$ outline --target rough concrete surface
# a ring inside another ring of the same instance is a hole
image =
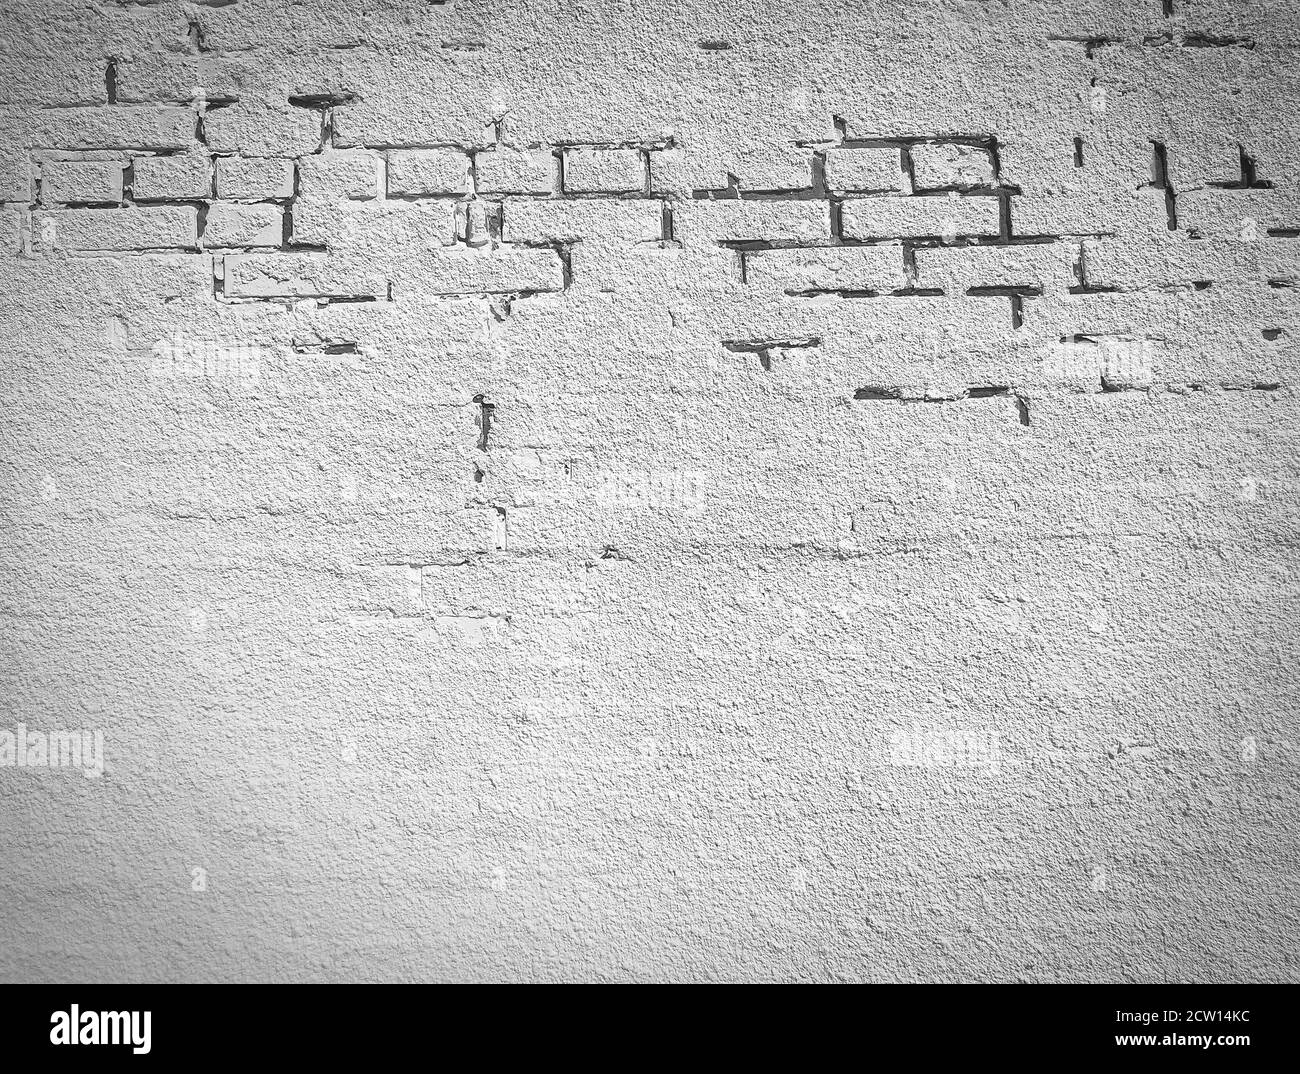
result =
[[[1300,383],[1300,11],[1288,0],[807,0],[524,0],[212,0],[208,3],[2,0],[0,23],[0,976],[7,980],[1293,981],[1300,977],[1296,603]]]

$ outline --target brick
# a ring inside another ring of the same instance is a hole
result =
[[[359,213],[368,221],[364,231],[371,248],[377,251],[390,244],[395,248],[426,248],[454,243],[457,239],[461,213],[465,203],[446,199],[408,202],[398,200],[385,202],[375,206],[353,206],[353,215]]]
[[[1180,229],[1192,231],[1202,235],[1229,238],[1248,242],[1265,237],[1269,229],[1300,229],[1300,189],[1291,188],[1281,189],[1232,189],[1208,188],[1181,192],[1176,197],[1177,221]]]
[[[826,183],[831,190],[849,192],[901,192],[906,190],[906,177],[902,169],[900,151],[896,148],[833,148],[826,152]]]
[[[944,143],[921,143],[911,147],[910,153],[913,167],[913,182],[915,190],[964,189],[992,186],[995,180],[992,157],[988,150],[974,146]]]
[[[557,291],[563,289],[563,268],[557,252],[546,249],[499,247],[490,251],[460,250],[439,250],[415,252],[396,261],[393,268],[395,293],[414,290],[420,293],[447,295]]]
[[[143,206],[126,208],[72,209],[33,213],[33,239],[40,247],[80,251],[117,251],[163,249],[195,249],[197,245],[197,210],[191,206]]]
[[[811,250],[789,249],[755,252],[747,260],[747,281],[751,286],[789,291],[863,291],[888,292],[905,287],[907,283],[901,245],[874,247],[843,247]]]
[[[209,207],[205,222],[203,241],[205,247],[253,247],[280,246],[283,236],[283,209],[277,205],[216,202]]]
[[[830,238],[830,211],[828,202],[820,200],[699,200],[681,204],[675,212],[676,230],[685,240],[693,242],[801,239],[812,240]]]
[[[675,193],[687,197],[691,191],[703,189],[724,189],[728,184],[728,167],[712,155],[700,152],[688,154],[683,147],[672,147],[650,152],[651,190],[656,193]]]
[[[136,107],[108,108],[100,106],[51,109],[30,116],[25,127],[26,144],[75,151],[188,149],[194,146],[196,113],[189,107]]]
[[[210,197],[212,190],[212,162],[205,154],[191,153],[172,156],[136,157],[133,162],[132,196],[137,199],[193,199]]]
[[[474,165],[477,176],[477,188],[480,193],[519,194],[549,194],[555,189],[555,158],[549,149],[516,150],[500,145],[494,150],[477,152],[474,157]]]
[[[121,203],[123,194],[123,178],[125,163],[119,160],[65,161],[49,160],[41,164],[41,202],[47,205],[63,203]]]
[[[563,185],[565,192],[578,193],[617,192],[642,192],[645,188],[647,172],[642,152],[638,149],[606,149],[573,148],[564,150],[563,163]]]
[[[972,287],[1023,287],[1058,291],[1078,283],[1075,272],[1079,254],[1079,242],[1058,242],[1045,244],[1010,246],[995,245],[954,248],[921,248],[914,252],[917,273],[916,286],[923,288],[938,288],[950,293],[962,293]]]
[[[196,89],[205,79],[200,73],[199,56],[161,55],[122,60],[117,63],[115,84],[117,101],[121,103],[173,103],[193,100],[196,96]]]
[[[743,150],[729,160],[728,172],[736,176],[741,190],[767,192],[806,190],[812,186],[814,153],[806,147],[764,145],[760,147]]]
[[[470,157],[464,151],[442,148],[426,150],[396,150],[388,152],[387,179],[389,194],[412,195],[463,194],[470,189]]]
[[[224,294],[235,297],[384,297],[387,293],[387,278],[383,271],[370,262],[332,255],[282,253],[278,254],[231,254],[223,258]]]
[[[495,234],[499,233],[499,206],[476,199],[471,202],[456,202],[456,234],[460,240],[471,246],[482,246],[488,244]]]
[[[216,174],[217,196],[228,199],[254,200],[286,198],[292,195],[294,182],[294,161],[282,158],[219,157],[216,162]]]
[[[1011,224],[1014,235],[1082,235],[1094,233],[1161,230],[1167,226],[1163,192],[1103,186],[1085,189],[1069,186],[1051,193],[1017,196],[1011,199]]]
[[[1201,187],[1207,183],[1236,181],[1240,176],[1240,150],[1238,137],[1234,132],[1198,125],[1169,140],[1166,149],[1168,177],[1177,190],[1187,190]]]
[[[661,237],[663,214],[661,203],[656,200],[553,200],[511,199],[503,205],[503,234],[507,242],[536,242],[586,240],[597,241],[638,242]]]
[[[0,146],[0,202],[12,202],[29,203],[32,199],[32,178],[30,165],[24,150],[14,149],[5,149]]]
[[[13,256],[19,253],[21,249],[21,238],[22,212],[17,208],[0,207],[0,256]]]
[[[364,150],[340,150],[304,157],[299,162],[300,189],[305,195],[333,200],[346,199],[371,199],[378,196],[382,159],[375,154]]]
[[[1130,289],[1168,285],[1190,286],[1196,283],[1253,282],[1261,285],[1272,279],[1292,279],[1300,277],[1300,241],[1265,238],[1244,242],[1234,238],[1188,239],[1184,234],[1166,232],[1110,239],[1088,240],[1084,243],[1087,283],[1096,286],[1109,286]]]
[[[279,107],[251,102],[240,102],[207,112],[203,120],[207,144],[214,152],[238,154],[255,157],[297,157],[316,153],[322,147],[323,133],[322,115],[318,110],[287,106]]]
[[[998,236],[1000,228],[998,199],[991,197],[962,197],[954,195],[882,197],[845,200],[842,210],[842,224],[845,236],[858,239],[919,238],[928,237],[949,239],[965,236]]]

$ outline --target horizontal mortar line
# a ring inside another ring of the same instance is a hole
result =
[[[819,147],[853,149],[898,149],[923,145],[959,145],[980,148],[996,147],[1000,144],[996,134],[939,134],[855,137],[845,136],[837,140],[794,143],[800,147],[814,148]]]
[[[789,297],[811,299],[830,296],[853,300],[862,299],[878,299],[924,297],[945,297],[946,292],[937,288],[919,288],[911,287],[884,291],[865,289],[841,288],[829,289],[811,288],[799,290],[786,290],[784,294]]]
[[[580,149],[605,150],[628,150],[659,151],[675,147],[677,143],[674,137],[643,140],[635,140],[607,142],[557,141],[538,144],[535,148],[549,148],[553,150]]]
[[[642,190],[616,191],[601,191],[585,192],[565,190],[543,194],[507,195],[502,196],[528,197],[532,200],[557,202],[570,201],[610,201],[633,202],[658,202],[675,200],[670,193],[653,191],[647,193]]]
[[[1254,51],[1258,43],[1253,39],[1245,37],[1222,37],[1195,33],[1178,36],[1167,34],[1145,36],[1141,41],[1141,47],[1154,48],[1241,48]]]
[[[1113,237],[1113,233],[1095,233],[1058,236],[1042,236],[1038,235],[1002,237],[988,234],[980,235],[965,234],[947,238],[940,236],[881,236],[869,238],[852,238],[840,236],[822,236],[812,239],[720,239],[714,240],[720,247],[748,252],[790,249],[809,249],[870,248],[898,246],[909,246],[919,249],[932,249],[1003,248],[1019,246],[1047,245],[1084,239]]]
[[[492,143],[471,143],[439,142],[417,143],[377,143],[358,143],[354,145],[338,146],[330,147],[339,151],[358,150],[366,150],[378,152],[392,152],[447,149],[460,151],[467,154],[489,152],[497,147]],[[309,157],[321,154],[322,149],[305,155]]]
[[[731,202],[742,201],[783,201],[800,202],[817,200],[830,201],[825,192],[817,187],[783,188],[763,190],[743,190],[737,187],[694,189],[691,192],[691,200]]]
[[[971,399],[1020,397],[1020,393],[1015,392],[1010,385],[976,385],[967,388],[963,394],[948,396],[931,396],[903,395],[903,389],[886,386],[872,386],[856,389],[852,398],[858,401],[873,401],[934,404],[966,401]]]
[[[230,304],[261,303],[276,303],[290,305],[302,301],[313,301],[330,303],[349,304],[380,302],[390,301],[371,295],[335,295],[320,293],[265,295],[230,294],[224,291],[213,297],[219,302]]]
[[[722,340],[722,346],[727,350],[738,353],[754,353],[765,350],[777,348],[805,349],[818,347],[822,338],[813,336],[794,339],[730,340]]]
[[[460,192],[401,193],[389,190],[385,192],[382,198],[374,197],[348,200],[368,201],[372,202],[383,201],[408,203],[445,201],[460,202],[477,200],[474,194],[468,191]]]
[[[111,250],[91,249],[83,250],[59,248],[70,257],[79,258],[120,258],[126,256],[173,255],[180,254],[198,256],[203,256],[205,251],[195,246],[152,246],[124,249]]]
[[[1038,297],[1044,294],[1043,286],[1031,284],[1024,285],[976,285],[968,287],[965,292],[966,296],[979,297]]]
[[[1184,382],[1164,382],[1158,385],[1127,385],[1109,382],[1102,377],[1100,391],[1082,393],[1086,395],[1105,395],[1125,392],[1158,393],[1173,395],[1184,395],[1190,393],[1196,393],[1240,391],[1254,391],[1275,392],[1287,387],[1280,382],[1259,382],[1252,384],[1237,384],[1221,383],[1215,384]],[[1174,385],[1187,389],[1187,393],[1173,390]]]
[[[192,152],[199,143],[193,143],[184,147],[131,145],[127,146],[100,146],[71,148],[54,146],[28,146],[28,156],[40,163],[114,163],[104,158],[95,158],[88,160],[80,158],[56,158],[34,157],[38,153],[57,153],[76,154],[101,153],[121,155],[136,154],[161,157],[173,157]]]
[[[512,289],[497,291],[484,290],[463,292],[428,292],[413,287],[409,293],[439,300],[454,300],[477,299],[488,300],[497,299],[523,300],[535,297],[563,294],[566,289],[562,287],[551,288]]]

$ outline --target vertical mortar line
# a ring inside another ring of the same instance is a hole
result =
[[[291,194],[284,207],[282,218],[282,249],[291,249],[293,238],[293,212],[295,203],[299,193],[301,177],[299,161],[295,158],[292,163],[293,172]]]
[[[1012,191],[1007,188],[1000,188],[998,193],[999,209],[999,238],[1002,243],[1009,243],[1012,237],[1012,222],[1011,203]]]
[[[1244,146],[1239,144],[1240,169],[1241,173],[1241,182],[1244,187],[1252,188],[1258,185],[1257,165],[1254,159],[1248,155]]]
[[[900,160],[900,168],[906,180],[907,188],[904,192],[905,196],[915,194],[915,168],[910,146],[906,143],[899,146]]]
[[[829,228],[833,245],[841,245],[843,240],[842,210],[843,198],[832,193],[829,188],[826,177],[827,163],[825,149],[814,151],[811,167],[813,193],[815,197],[827,199],[829,207]]]
[[[573,282],[572,257],[572,244],[563,242],[557,242],[555,247],[561,261],[562,273],[562,288],[567,291]]]
[[[1163,190],[1166,210],[1168,231],[1177,230],[1176,194],[1169,177],[1167,150],[1165,144],[1158,141],[1152,141],[1153,150],[1152,167],[1152,187]]]
[[[1001,169],[1002,165],[1001,152],[1001,147],[996,137],[990,137],[984,147],[989,155],[995,185],[1001,186]]]

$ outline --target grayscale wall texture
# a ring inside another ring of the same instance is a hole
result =
[[[2,0],[0,81],[0,976],[7,980],[1292,981],[1300,978],[1297,524],[1300,519],[1300,10],[1289,0],[646,0],[212,0],[198,3]]]

